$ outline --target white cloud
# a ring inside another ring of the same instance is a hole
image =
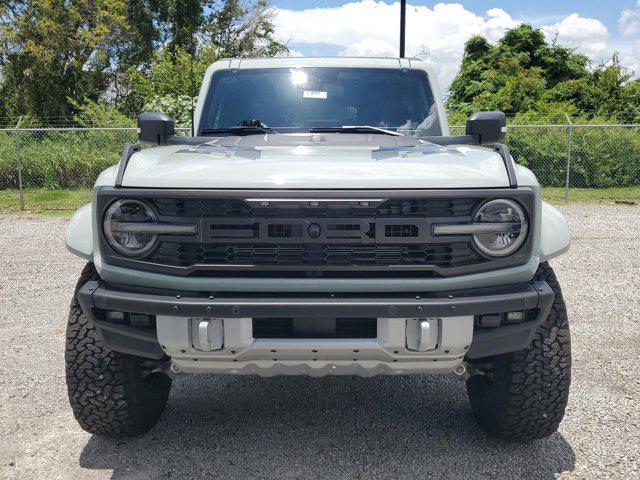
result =
[[[638,0],[635,9],[625,9],[621,11],[618,21],[619,30],[624,40],[615,42],[610,46],[611,50],[619,52],[621,57],[621,64],[625,67],[632,71],[637,75],[640,74],[640,0]]]
[[[397,51],[398,47],[384,40],[370,38],[366,38],[358,42],[350,44],[350,45],[339,53],[343,56],[366,57],[378,56],[381,57],[392,57],[397,56]]]
[[[636,3],[636,9],[626,9],[622,10],[618,22],[621,34],[628,37],[633,36],[640,34],[640,0]]]
[[[608,43],[609,33],[607,28],[603,23],[596,19],[581,17],[578,13],[573,13],[560,22],[547,26],[543,26],[542,30],[549,41],[556,39],[558,43],[564,46],[575,49],[580,52],[585,54],[590,58],[597,61],[601,60],[608,48]]]

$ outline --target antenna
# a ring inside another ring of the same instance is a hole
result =
[[[194,113],[194,92],[195,88],[194,79],[194,68],[193,63],[196,52],[196,42],[194,38],[193,29],[193,2],[191,2],[189,6],[190,12],[189,27],[191,40],[190,65],[190,82],[191,118],[191,136],[195,138]]]
[[[192,53],[190,57],[190,86],[191,108],[191,136],[195,138],[194,113],[194,92],[195,88],[194,81],[194,77],[193,58],[194,54]]]
[[[401,0],[400,5],[401,3],[400,24],[400,55],[399,53],[400,58],[405,58],[405,49],[406,27],[406,0]]]

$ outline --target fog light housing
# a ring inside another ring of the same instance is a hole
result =
[[[106,321],[114,323],[126,323],[127,317],[126,319],[126,314],[125,312],[117,311],[107,311],[105,317]]]
[[[486,328],[493,328],[500,327],[502,323],[502,314],[487,314],[483,315],[478,315],[476,322],[479,327]]]
[[[154,316],[150,315],[135,313],[129,313],[129,322],[131,326],[138,327],[148,327],[153,325],[155,320]]]
[[[509,323],[519,323],[524,321],[525,319],[525,312],[523,311],[517,311],[513,312],[509,312],[505,314],[506,320]]]

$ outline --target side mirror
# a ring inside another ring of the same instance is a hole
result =
[[[168,137],[175,135],[175,129],[173,120],[166,114],[159,112],[149,112],[138,115],[138,137],[140,142],[162,145],[167,143]]]
[[[505,138],[506,130],[506,115],[502,112],[494,111],[496,112],[478,112],[474,113],[467,119],[466,128],[466,134],[472,136],[478,145],[489,144],[503,143]]]

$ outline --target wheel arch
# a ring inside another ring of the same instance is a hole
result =
[[[68,225],[66,235],[66,247],[68,251],[80,257],[90,261],[93,259],[93,233],[92,210],[92,204],[89,203],[77,210],[71,218]]]
[[[561,212],[555,207],[546,202],[541,201],[541,224],[540,247],[540,262],[545,262],[566,252],[570,246],[570,231],[566,220]]]

